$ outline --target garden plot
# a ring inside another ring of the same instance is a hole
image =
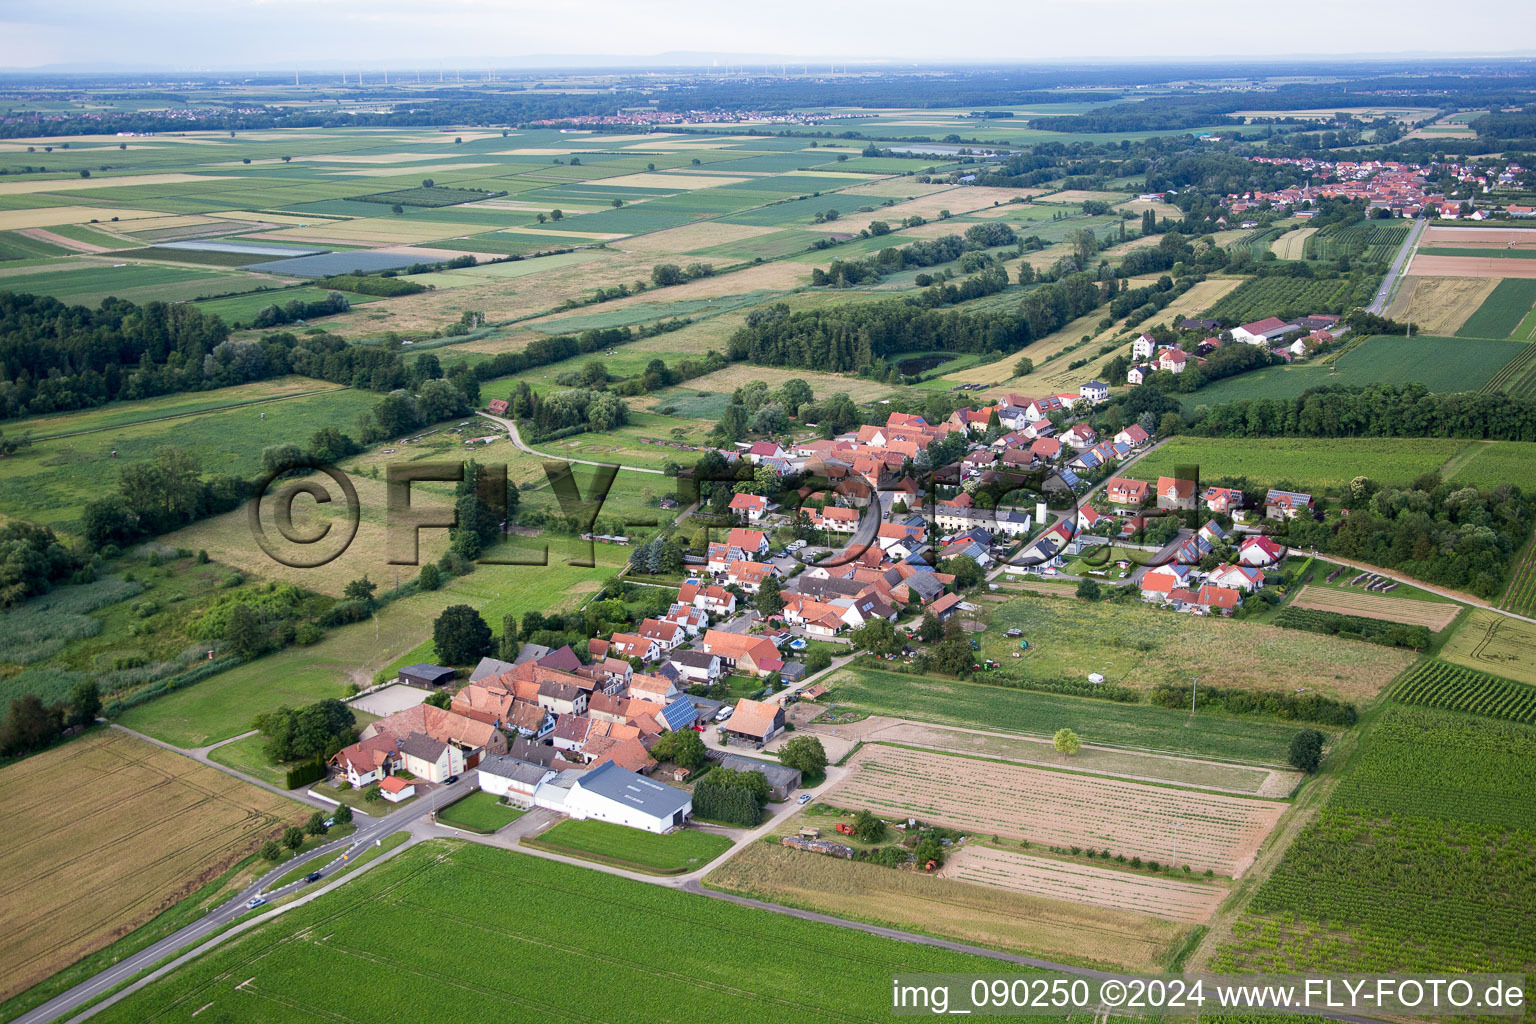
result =
[[[1240,877],[1283,812],[1283,803],[1213,794],[1205,794],[882,745],[865,746],[852,760],[850,778],[835,789],[828,800],[839,806],[868,809],[895,821],[911,818],[1005,838],[1058,846],[1081,845],[1170,864],[1176,858],[1193,869]]]
[[[1117,910],[1126,910],[1185,923],[1206,923],[1228,892],[1224,886],[1110,869],[1034,856],[989,846],[966,846],[945,865],[941,876],[1050,899],[1080,903]]]
[[[1362,592],[1352,592],[1309,585],[1303,587],[1291,604],[1295,607],[1424,626],[1437,633],[1452,623],[1461,608],[1455,604],[1398,598]]]

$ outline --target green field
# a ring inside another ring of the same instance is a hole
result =
[[[199,1009],[211,1021],[258,1019],[276,1024],[340,1017],[357,1020],[392,1020],[404,1005],[421,1024],[479,1019],[602,1021],[624,1024],[718,1020],[728,996],[730,1020],[744,1024],[865,1020],[889,1015],[891,974],[902,971],[1015,973],[1013,965],[776,914],[485,847],[437,840],[408,849],[335,892],[258,927],[100,1013],[105,1024],[151,1020]],[[498,957],[466,957],[459,942],[412,943],[386,955],[379,936],[404,936],[427,921],[443,929],[468,928],[498,949],[517,951],[516,971]],[[683,928],[690,941],[682,944],[656,942],[661,923]],[[573,983],[591,972],[600,963],[602,984]]]
[[[547,850],[652,874],[670,875],[686,873],[705,866],[731,847],[731,840],[725,836],[693,829],[681,829],[665,834],[656,834],[612,823],[590,820],[566,820],[524,843]]]
[[[94,432],[41,441],[0,461],[0,505],[10,515],[72,531],[84,502],[114,490],[121,465],[150,459],[157,447],[174,446],[190,450],[206,472],[257,476],[264,447],[284,443],[303,444],[316,430],[328,425],[355,432],[356,417],[376,404],[379,397],[371,392],[330,388],[322,382],[313,382],[315,392],[272,404],[231,406],[176,418],[129,422],[143,413],[136,403],[50,419],[47,428],[51,433],[87,429]],[[162,416],[209,402],[208,394],[177,396],[156,407]],[[271,394],[266,385],[256,385],[255,394]],[[76,415],[83,427],[75,428]]]
[[[1536,304],[1536,279],[1511,279],[1502,280],[1457,332],[1457,337],[1506,339],[1512,335]]]
[[[1501,441],[1497,442],[1474,442],[1474,447],[1463,452],[1449,478],[1451,482],[1487,487],[1509,484],[1520,487],[1527,494],[1536,492],[1536,442]]]
[[[479,790],[437,811],[437,820],[446,825],[482,834],[493,833],[522,816],[523,810],[506,805],[497,795]]]
[[[1269,764],[1283,764],[1297,726],[1259,720],[1203,715],[1191,719],[1188,713],[1141,705],[1128,705],[1090,698],[1079,698],[849,667],[838,672],[828,684],[835,689],[830,701],[875,713],[970,727],[983,723],[989,728],[1037,736],[1052,736],[1060,728],[1072,728],[1085,742],[1166,751]]]
[[[1290,399],[1316,387],[1331,386],[1346,387],[1419,382],[1434,392],[1478,391],[1503,367],[1526,350],[1524,345],[1510,341],[1469,338],[1374,336],[1338,355],[1331,363],[1315,360],[1270,367],[1220,380],[1186,397],[1186,410],[1236,399]]]
[[[1225,477],[1245,477],[1255,485],[1273,486],[1285,481],[1302,490],[1340,494],[1355,476],[1367,476],[1381,484],[1407,485],[1420,475],[1434,471],[1473,443],[1458,439],[1340,438],[1268,438],[1258,445],[1252,439],[1172,437],[1135,465],[1131,473],[1138,478],[1155,481],[1159,475],[1170,475],[1179,466],[1198,465],[1202,481]]]
[[[1525,971],[1536,959],[1536,888],[1527,883],[1536,867],[1536,728],[1423,708],[1389,707],[1362,735],[1358,751],[1322,813],[1292,844],[1276,872],[1265,882],[1212,961],[1213,971],[1274,971],[1326,969],[1347,972],[1436,970],[1453,963],[1462,971]]]

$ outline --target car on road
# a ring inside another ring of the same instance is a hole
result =
[[[460,781],[460,776],[456,775],[451,775],[446,778],[445,783],[447,785],[451,785]]]
[[[303,879],[304,883],[309,884],[318,881],[322,877],[320,872],[316,871],[309,874]]]
[[[246,909],[254,909],[268,902],[263,895],[258,894],[247,901],[245,905]]]
[[[812,794],[808,792],[800,795],[797,802],[802,805],[808,802],[811,798]]]

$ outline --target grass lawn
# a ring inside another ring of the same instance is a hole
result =
[[[660,835],[606,822],[567,820],[533,838],[523,840],[526,844],[550,851],[652,874],[670,875],[686,873],[702,867],[731,847],[731,840],[721,835],[690,829],[683,829]]]
[[[267,759],[264,748],[267,739],[258,733],[222,745],[209,752],[210,760],[283,789],[287,782],[285,766],[274,765]]]
[[[479,790],[437,811],[437,819],[443,824],[482,834],[491,834],[521,817],[525,811],[509,806],[494,794]]]
[[[1342,493],[1354,477],[1364,475],[1383,485],[1404,485],[1425,473],[1433,472],[1474,443],[1458,439],[1418,438],[1268,438],[1264,439],[1172,437],[1131,468],[1131,476],[1153,481],[1180,466],[1198,465],[1201,479],[1208,481],[1223,477],[1246,477],[1256,485],[1274,485],[1284,480],[1303,490]]]

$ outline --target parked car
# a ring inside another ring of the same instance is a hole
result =
[[[721,708],[715,717],[715,721],[722,722],[728,719],[732,714],[734,710],[732,707],[727,706]]]
[[[451,785],[456,783],[461,780],[459,775],[451,775],[446,778],[445,783],[447,785]]]
[[[321,879],[321,872],[317,871],[309,874],[303,879],[304,883],[307,884],[313,883]]]
[[[247,901],[245,905],[247,909],[254,909],[268,902],[262,895],[258,894]]]
[[[808,802],[811,798],[812,794],[808,792],[800,795],[797,802],[802,805]]]

